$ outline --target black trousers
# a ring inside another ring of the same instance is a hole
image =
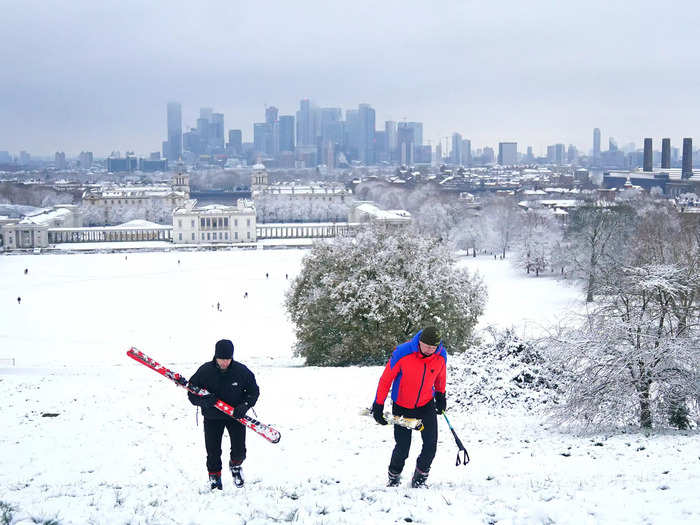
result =
[[[221,447],[224,428],[226,428],[230,437],[231,445],[230,460],[235,465],[240,465],[244,460],[246,456],[245,435],[246,437],[246,427],[233,419],[222,420],[205,418],[203,423],[207,458],[206,464],[209,473],[221,472],[222,468],[221,456],[222,452]]]
[[[393,404],[392,413],[406,417],[422,419],[424,430],[420,432],[422,440],[422,448],[416,464],[417,468],[423,472],[428,473],[436,453],[438,432],[437,415],[433,400],[422,407],[409,409]],[[389,469],[395,473],[401,473],[410,451],[413,430],[398,425],[394,425],[395,446],[391,458]]]

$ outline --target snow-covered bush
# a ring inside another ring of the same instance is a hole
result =
[[[494,342],[484,342],[466,353],[448,358],[448,383],[447,390],[450,409],[455,410],[486,406],[494,408],[522,407],[531,410],[541,407],[547,407],[556,401],[559,394],[560,373],[552,367],[545,356],[533,342],[520,339],[511,329],[500,332],[492,332]]]
[[[286,298],[286,307],[296,328],[297,354],[305,358],[308,365],[383,364],[394,347],[403,342],[428,323],[437,324],[450,351],[461,352],[471,346],[473,329],[484,307],[486,296],[485,287],[479,278],[455,267],[455,256],[448,246],[436,239],[419,235],[414,230],[372,226],[358,233],[356,237],[342,237],[315,245],[309,255],[305,257],[300,275],[294,280]]]

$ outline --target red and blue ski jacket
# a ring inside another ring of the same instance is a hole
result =
[[[391,387],[392,401],[401,407],[411,409],[424,406],[432,400],[435,392],[445,393],[446,385],[446,351],[441,340],[436,351],[430,356],[426,357],[419,351],[419,340],[422,329],[411,340],[396,347],[380,378],[375,399],[376,403],[383,404]]]

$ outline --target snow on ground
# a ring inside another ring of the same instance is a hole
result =
[[[357,414],[371,402],[381,368],[306,368],[292,355],[293,331],[282,306],[283,293],[299,270],[304,250],[289,250],[53,255],[0,257],[0,359],[15,357],[18,366],[0,368],[0,387],[4,400],[0,416],[0,518],[8,507],[6,522],[16,524],[56,519],[60,523],[323,523],[658,523],[697,522],[700,518],[699,480],[700,444],[697,435],[679,432],[660,435],[574,436],[553,431],[538,414],[485,408],[449,416],[473,459],[467,467],[454,467],[456,449],[449,431],[441,423],[439,447],[426,491],[406,487],[417,453],[417,433],[400,489],[384,488],[386,470],[393,441],[391,430]],[[202,425],[182,390],[124,355],[130,344],[187,376],[212,356],[214,342],[224,336],[234,340],[236,357],[254,369],[262,391],[256,414],[282,432],[282,441],[275,446],[248,432],[247,487],[236,490],[226,472],[222,494],[207,491]],[[504,262],[478,258],[463,263],[479,268],[491,292],[486,315],[503,326],[525,326],[524,320],[556,313],[577,295],[554,280],[523,278]],[[520,297],[538,299],[536,308]]]

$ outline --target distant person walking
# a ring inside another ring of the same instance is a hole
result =
[[[201,397],[188,392],[189,401],[193,404],[201,407],[204,420],[204,432],[207,457],[206,462],[211,490],[217,489],[222,490],[221,472],[222,468],[221,449],[224,428],[228,432],[231,443],[229,466],[236,487],[241,488],[244,484],[241,466],[246,457],[245,439],[246,435],[246,427],[235,419],[244,417],[249,408],[254,406],[259,396],[259,389],[253,373],[243,364],[233,360],[234,345],[230,340],[222,339],[215,344],[215,356],[211,361],[204,363],[190,379],[192,385],[206,389],[211,394]],[[219,399],[234,407],[233,418],[213,407]]]
[[[21,297],[17,297],[17,301],[19,305],[21,302]]]
[[[28,268],[25,268],[24,270],[24,274],[27,275],[28,273]]]
[[[437,329],[433,326],[428,326],[416,334],[411,340],[396,347],[380,378],[372,410],[375,420],[382,425],[388,424],[383,415],[385,400],[391,387],[392,395],[392,413],[399,416],[422,419],[424,427],[421,436],[423,444],[411,482],[412,487],[417,488],[425,485],[436,452],[438,434],[437,415],[446,410],[446,352]],[[395,424],[394,429],[395,444],[388,469],[388,487],[399,486],[401,473],[410,450],[412,430]]]

